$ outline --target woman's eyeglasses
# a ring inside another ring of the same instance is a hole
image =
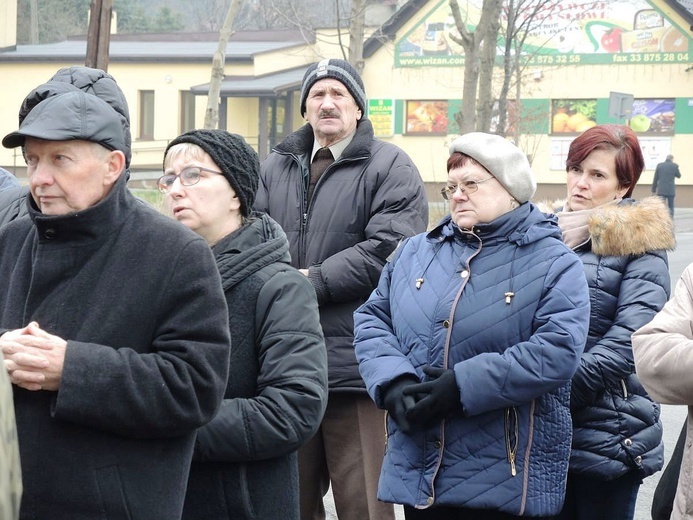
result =
[[[462,182],[454,185],[450,184],[441,189],[440,193],[446,201],[451,199],[457,191],[459,189],[463,193],[470,194],[475,193],[478,189],[478,185],[482,183],[487,182],[495,177],[491,177],[486,179],[478,181],[471,180]]]
[[[183,186],[189,187],[198,183],[201,178],[201,174],[203,171],[216,174],[223,174],[220,172],[201,167],[189,167],[181,171],[179,175],[171,174],[166,174],[159,178],[157,183],[159,191],[166,194],[171,190],[176,179],[178,178]]]

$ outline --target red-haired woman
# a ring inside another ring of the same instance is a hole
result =
[[[670,281],[666,250],[675,247],[673,226],[666,207],[660,198],[650,197],[636,203],[630,197],[644,167],[644,160],[636,135],[630,128],[620,125],[599,125],[588,130],[572,141],[567,158],[567,200],[557,215],[565,243],[581,257],[590,290],[591,313],[588,338],[579,368],[572,381],[571,408],[574,430],[565,505],[559,518],[563,520],[632,520],[638,491],[643,478],[661,469],[663,462],[662,429],[659,406],[650,399],[636,376],[630,334],[652,319],[670,297]]]

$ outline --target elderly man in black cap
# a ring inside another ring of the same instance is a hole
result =
[[[27,198],[29,218],[18,219],[0,229],[0,349],[13,386],[24,487],[20,519],[91,520],[98,518],[135,518],[163,520],[180,519],[196,429],[210,421],[220,406],[228,374],[230,348],[226,305],[214,259],[203,239],[135,199],[126,187],[127,169],[131,156],[128,110],[124,97],[112,76],[95,69],[72,66],[29,94],[20,110],[20,128],[3,138],[4,147],[22,147],[27,166],[31,198]]]
[[[365,117],[366,96],[362,79],[352,65],[341,59],[326,59],[310,65],[304,76],[300,99],[300,111],[308,123],[284,139],[263,162],[255,208],[266,212],[282,226],[289,240],[292,263],[309,278],[317,294],[328,355],[329,396],[327,410],[318,433],[299,451],[299,470],[302,520],[320,520],[325,518],[323,499],[331,483],[339,520],[388,520],[394,518],[393,506],[377,501],[376,493],[385,444],[384,415],[369,398],[359,372],[353,346],[353,311],[366,300],[377,284],[383,266],[401,240],[427,229],[428,211],[423,183],[416,167],[406,153],[394,145],[375,139],[371,122]]]

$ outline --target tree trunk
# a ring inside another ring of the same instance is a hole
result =
[[[506,128],[508,125],[508,117],[507,113],[508,107],[508,95],[510,91],[510,83],[512,79],[515,68],[513,64],[514,57],[512,51],[514,40],[512,32],[516,26],[517,11],[517,7],[514,0],[508,0],[507,5],[507,29],[505,43],[503,65],[503,81],[499,92],[498,107],[499,116],[496,134],[506,136]]]
[[[463,83],[461,120],[460,131],[463,134],[474,131],[476,127],[476,100],[479,70],[477,55],[479,49],[470,47],[469,49],[465,49],[465,67]]]
[[[38,14],[38,0],[29,0],[30,24],[30,35],[29,42],[31,45],[35,45],[39,44],[39,37]]]
[[[363,73],[364,66],[363,53],[364,33],[366,6],[366,0],[353,0],[349,35],[350,33],[348,53],[348,60],[356,69],[359,74]]]
[[[465,59],[463,82],[462,101],[462,108],[458,122],[461,134],[469,133],[475,129],[476,109],[476,96],[478,81],[478,68],[477,57],[478,47],[475,43],[475,33],[471,33],[467,30],[465,22],[462,18],[457,0],[449,0],[449,4],[457,30],[460,36],[459,38],[451,34],[450,38],[463,47]]]
[[[497,40],[498,20],[502,0],[484,0],[480,20],[474,32],[467,31],[466,22],[462,18],[457,0],[448,0],[451,10],[460,38],[451,36],[452,40],[462,45],[465,53],[465,60],[462,103],[462,110],[460,126],[461,133],[473,132],[477,127],[477,90],[479,86],[481,43],[486,40],[494,42]],[[490,85],[492,80],[493,66],[486,65],[484,74],[492,76],[484,81],[484,85]],[[492,42],[493,52],[495,53],[496,44]],[[494,36],[494,27],[496,27]]]
[[[220,90],[222,81],[224,77],[225,53],[228,41],[232,34],[232,24],[240,8],[241,0],[232,0],[225,18],[224,23],[220,31],[218,46],[213,58],[210,83],[204,122],[204,129],[214,129],[218,128],[219,116]]]
[[[493,114],[494,97],[493,86],[493,77],[496,58],[499,23],[498,17],[494,22],[490,24],[488,32],[485,34],[481,50],[481,55],[479,77],[479,92],[477,108],[477,122],[476,127],[477,131],[486,132],[490,131]]]

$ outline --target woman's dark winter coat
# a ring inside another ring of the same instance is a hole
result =
[[[260,183],[255,204],[256,209],[268,213],[285,231],[289,240],[292,265],[298,268],[310,268],[310,278],[317,294],[329,361],[329,391],[366,393],[353,351],[353,311],[366,300],[377,284],[383,265],[401,240],[425,230],[428,223],[428,209],[423,182],[410,157],[395,145],[375,139],[370,121],[364,119],[358,124],[355,135],[339,159],[329,166],[316,184],[311,202],[307,202],[310,157],[314,141],[313,128],[305,125],[282,141],[263,162]]]
[[[232,346],[229,382],[220,412],[210,423],[199,430],[185,502],[184,519],[227,520],[299,520],[297,461],[296,450],[314,434],[320,424],[327,401],[327,360],[314,290],[307,278],[289,265],[288,243],[282,229],[266,215],[257,215],[238,230],[221,240],[213,249],[221,275],[228,306]]]
[[[670,293],[670,280],[666,250],[675,248],[673,228],[668,211],[662,200],[656,197],[649,197],[637,203],[628,199],[618,204],[603,205],[594,210],[589,223],[590,240],[574,249],[582,260],[590,291],[590,330],[580,366],[572,381],[571,402],[574,430],[570,467],[570,472],[602,480],[612,480],[631,471],[643,478],[661,469],[663,465],[662,428],[659,405],[652,401],[636,377],[631,340],[632,333],[652,319],[668,300]]]
[[[212,254],[203,239],[136,200],[127,189],[123,173],[107,197],[87,210],[60,216],[43,215],[31,204],[30,217],[16,220],[0,229],[0,334],[35,321],[47,331],[68,341],[59,391],[28,391],[15,386],[14,393],[24,486],[21,520],[173,520],[181,515],[196,430],[214,417],[222,401],[229,368],[229,337],[226,304]]]

